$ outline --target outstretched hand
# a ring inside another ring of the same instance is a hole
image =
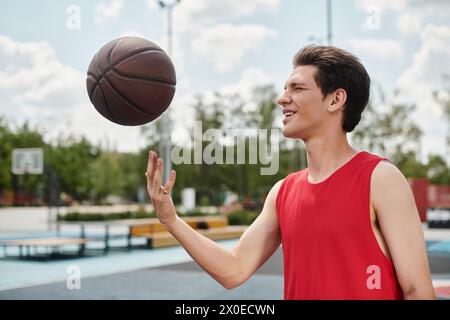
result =
[[[157,153],[150,150],[146,174],[147,180],[147,188],[150,198],[160,222],[167,225],[175,221],[177,217],[175,208],[170,194],[176,179],[176,173],[173,169],[170,173],[168,180],[164,186],[162,186],[163,166],[163,160],[157,157]]]

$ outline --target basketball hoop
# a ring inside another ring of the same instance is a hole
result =
[[[17,149],[13,149],[12,156],[12,161],[11,172],[16,175],[31,174],[43,174],[43,148],[19,148]]]

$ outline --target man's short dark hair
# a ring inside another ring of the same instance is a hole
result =
[[[294,68],[301,65],[313,65],[317,67],[318,71],[315,76],[315,80],[324,97],[340,88],[345,90],[347,94],[347,99],[344,108],[343,124],[342,124],[344,132],[352,132],[361,119],[361,115],[368,102],[370,91],[370,78],[365,68],[355,56],[344,50],[331,46],[310,45],[303,48],[294,56],[293,61]]]

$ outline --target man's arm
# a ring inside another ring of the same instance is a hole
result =
[[[218,244],[197,232],[181,219],[178,216],[173,223],[166,225],[169,231],[180,243],[194,260],[217,281],[222,284],[225,288],[230,289],[237,287],[246,281],[275,251],[281,245],[281,239],[275,205],[277,193],[282,181],[280,181],[273,186],[267,197],[262,211],[257,218],[243,234],[235,247],[229,251],[222,247]]]
[[[172,200],[169,193],[174,185],[176,177],[175,171],[172,171],[166,184],[161,188],[162,179],[163,161],[157,158],[156,152],[150,152],[146,175],[147,179],[147,188],[153,205],[160,221],[185,249],[196,262],[217,281],[228,289],[234,288],[247,280],[274,252],[281,245],[281,239],[275,204],[278,191],[282,181],[275,184],[270,191],[266,199],[262,212],[252,224],[244,233],[235,247],[229,251],[196,231],[185,222],[177,216]]]
[[[381,230],[390,252],[395,268],[405,299],[434,299],[435,297],[431,279],[423,232],[417,209],[412,192],[406,179],[400,171],[392,164],[382,160],[376,167],[373,172],[371,182],[371,196]]]

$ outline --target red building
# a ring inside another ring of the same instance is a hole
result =
[[[413,193],[420,218],[422,222],[428,222],[430,227],[435,226],[450,227],[450,185],[433,185],[429,184],[429,180],[426,178],[410,178],[408,181]]]

